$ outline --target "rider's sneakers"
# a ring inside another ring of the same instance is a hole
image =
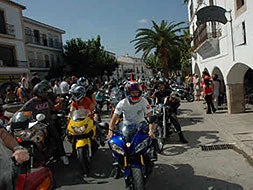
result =
[[[67,156],[61,156],[61,159],[64,165],[69,165],[69,160]]]

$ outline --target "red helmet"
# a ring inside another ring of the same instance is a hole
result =
[[[128,81],[125,85],[125,94],[129,101],[133,103],[136,103],[140,101],[141,99],[142,92],[142,88],[140,84],[138,82],[134,81]],[[134,95],[130,92],[134,91],[138,92],[138,94]]]

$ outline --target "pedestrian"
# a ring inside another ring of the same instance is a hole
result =
[[[56,79],[54,83],[53,89],[53,93],[58,96],[61,96],[60,80],[58,79]]]
[[[39,76],[37,72],[35,72],[30,80],[30,85],[32,90],[34,86],[40,82],[41,82],[41,78],[40,80]]]
[[[5,103],[11,103],[15,101],[16,97],[16,96],[11,88],[11,87],[8,86],[6,89],[6,92]]]
[[[210,114],[211,114],[216,112],[216,108],[214,107],[213,100],[213,87],[212,82],[209,77],[206,76],[204,80],[203,91],[205,93],[203,93],[207,106],[207,112],[205,113]]]
[[[61,95],[63,98],[67,98],[66,97],[69,93],[70,86],[69,83],[69,79],[66,75],[65,77],[64,75],[63,80],[60,84],[61,91]]]
[[[218,80],[218,76],[219,75],[215,74],[212,76],[213,90],[213,100],[214,106],[217,111],[218,107],[218,99],[220,95],[221,89],[220,81]]]
[[[28,80],[27,73],[23,73],[23,74],[20,81],[20,85],[17,91],[16,97],[17,96],[20,102],[25,103],[28,99]]]
[[[189,92],[192,93],[194,92],[193,86],[194,88],[193,79],[193,74],[189,74],[187,78],[187,85],[189,89]]]
[[[193,90],[194,88],[195,101],[200,101],[201,92],[200,83],[200,79],[198,75],[199,74],[195,74],[193,78]]]

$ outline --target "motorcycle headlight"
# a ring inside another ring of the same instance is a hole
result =
[[[86,129],[88,125],[85,125],[80,127],[72,126],[71,127],[75,133],[79,134],[83,134]]]
[[[135,152],[138,153],[140,152],[148,146],[149,142],[149,140],[151,139],[147,138],[146,139],[137,145],[135,149]]]
[[[120,147],[112,142],[110,142],[110,146],[112,150],[121,155],[124,155],[124,150]]]

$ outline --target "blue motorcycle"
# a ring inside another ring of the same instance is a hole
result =
[[[112,151],[112,154],[115,160],[117,160],[117,165],[124,174],[126,189],[133,190],[141,190],[145,189],[146,181],[147,177],[152,171],[153,165],[154,165],[150,158],[153,147],[152,145],[152,141],[148,134],[148,124],[145,122],[138,123],[140,124],[123,125],[120,130],[115,131],[115,133],[108,141],[109,146]]]

